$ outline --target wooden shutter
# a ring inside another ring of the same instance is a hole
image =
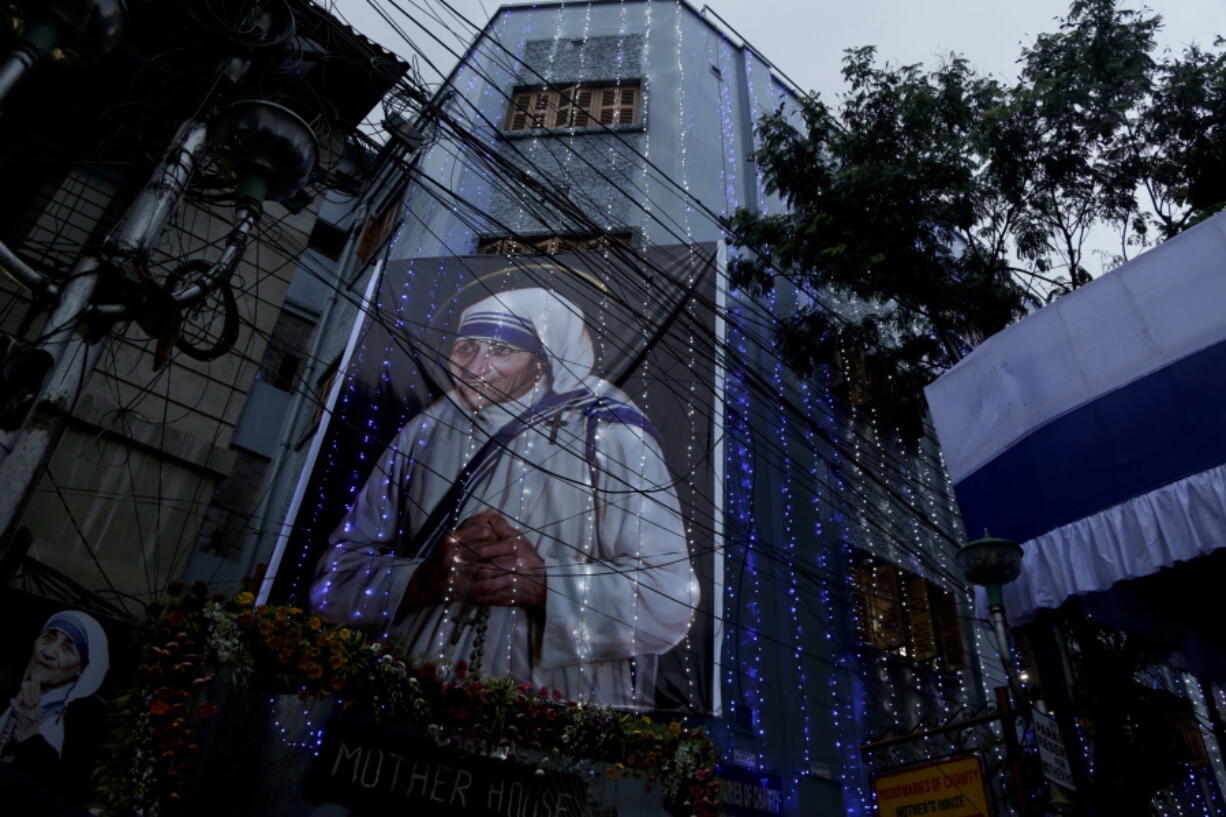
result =
[[[576,92],[576,88],[568,88],[560,92],[557,97],[557,105],[553,115],[551,128],[566,128],[571,126],[575,117],[575,112],[574,108]]]
[[[357,253],[363,261],[368,260],[373,252],[381,247],[398,221],[403,199],[395,199],[387,205],[383,212],[377,215],[369,216],[364,227],[357,246]]]
[[[1194,715],[1190,712],[1184,716],[1177,718],[1172,725],[1175,735],[1176,745],[1182,749],[1181,760],[1193,767],[1201,767],[1209,765],[1209,760],[1200,726]]]
[[[528,130],[528,123],[533,94],[529,93],[521,93],[515,95],[513,99],[511,115],[508,124],[508,129],[512,131]]]
[[[948,671],[961,670],[965,665],[965,654],[963,642],[961,620],[954,595],[933,585],[930,588],[929,597],[934,629],[937,638],[939,655],[942,668]]]
[[[587,127],[594,124],[592,113],[592,107],[594,95],[592,89],[579,89],[576,95],[574,117],[573,125],[577,127]]]
[[[617,123],[618,105],[618,97],[616,88],[607,88],[599,91],[598,98],[598,109],[597,114],[602,125],[611,125]]]
[[[624,87],[620,89],[619,98],[619,122],[628,124],[640,121],[639,112],[639,89],[635,87]]]
[[[593,110],[600,123],[605,125],[624,124],[630,124],[638,121],[638,87],[614,87],[601,89],[597,93],[596,105]]]
[[[855,566],[853,576],[860,614],[859,628],[862,637],[869,645],[887,650],[893,650],[905,647],[906,643],[899,583],[899,571],[893,564],[874,561]]]
[[[930,583],[918,576],[907,575],[904,580],[908,629],[908,654],[917,661],[930,661],[938,657],[937,640],[929,597]]]
[[[529,127],[535,129],[545,128],[548,114],[551,108],[556,105],[557,94],[550,92],[542,91],[533,94],[532,110]]]

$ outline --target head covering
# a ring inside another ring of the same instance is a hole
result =
[[[61,632],[72,640],[82,659],[82,672],[74,682],[47,692],[44,696],[44,700],[58,692],[62,693],[59,697],[65,705],[72,700],[94,694],[101,686],[109,669],[109,653],[106,633],[97,620],[88,614],[78,610],[65,610],[52,615],[44,625],[42,631],[53,630]]]
[[[457,336],[477,339],[501,341],[522,350],[544,355],[548,360],[553,392],[564,393],[590,386],[587,382],[594,362],[594,350],[581,310],[564,297],[543,288],[527,288],[498,293],[487,297],[469,307],[462,313]]]
[[[51,615],[40,632],[52,630],[62,633],[72,641],[80,656],[82,666],[80,675],[72,681],[44,692],[40,699],[39,733],[57,752],[62,752],[64,737],[63,713],[73,700],[94,695],[101,686],[109,669],[109,648],[105,631],[96,619],[83,611],[67,610]],[[0,716],[0,734],[6,734],[11,707]]]
[[[82,670],[89,665],[89,640],[79,621],[76,617],[66,611],[52,616],[45,624],[43,632],[55,630],[63,634],[72,642],[80,657]]]

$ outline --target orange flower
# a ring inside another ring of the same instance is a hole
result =
[[[165,714],[170,711],[170,706],[164,701],[155,698],[148,703],[148,711],[155,716],[160,716]]]

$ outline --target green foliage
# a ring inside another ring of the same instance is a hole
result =
[[[1060,627],[1072,641],[1071,667],[1074,675],[1075,715],[1087,737],[1092,756],[1090,791],[1084,794],[1106,814],[1140,813],[1156,795],[1187,780],[1191,760],[1188,744],[1179,728],[1180,722],[1196,723],[1191,701],[1146,680],[1146,671],[1155,668],[1154,653],[1146,650],[1137,638],[1099,627],[1075,605],[1069,605],[1060,613]]]
[[[1118,8],[1116,0],[1075,0],[1055,33],[1041,35],[1020,54],[1020,80],[1011,86],[977,74],[962,57],[952,56],[934,70],[880,63],[873,47],[850,49],[843,62],[846,91],[833,109],[814,94],[762,118],[757,129],[761,145],[754,155],[770,193],[778,194],[790,208],[785,214],[763,215],[741,209],[729,221],[742,256],[729,265],[734,285],[759,293],[771,289],[780,275],[816,294],[815,303],[781,320],[777,338],[787,361],[804,374],[834,360],[841,347],[864,355],[868,370],[885,373],[896,394],[912,392],[1025,311],[1090,280],[1084,257],[1087,234],[1112,227],[1120,237],[1119,261],[1133,247],[1171,236],[1222,206],[1226,179],[1226,56],[1191,48],[1181,57],[1154,57],[1159,16]]]
[[[702,728],[685,728],[680,722],[658,723],[645,716],[564,700],[560,692],[505,678],[480,678],[462,660],[454,666],[416,663],[355,630],[328,624],[299,608],[279,605],[253,607],[254,595],[245,591],[233,599],[208,595],[204,584],[171,584],[166,604],[150,605],[134,685],[116,702],[106,756],[95,773],[97,814],[148,817],[180,813],[186,782],[200,761],[197,739],[204,722],[216,716],[232,717],[216,703],[220,682],[229,683],[231,704],[291,691],[304,700],[344,694],[342,709],[355,711],[388,727],[431,735],[439,744],[519,762],[576,770],[602,766],[608,778],[631,777],[662,789],[666,811],[679,817],[715,817],[719,811],[719,784],[713,770],[717,759],[716,747]]]

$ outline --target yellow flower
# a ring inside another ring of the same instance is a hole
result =
[[[254,594],[245,590],[235,598],[235,603],[241,607],[249,607],[253,605],[255,600]]]

